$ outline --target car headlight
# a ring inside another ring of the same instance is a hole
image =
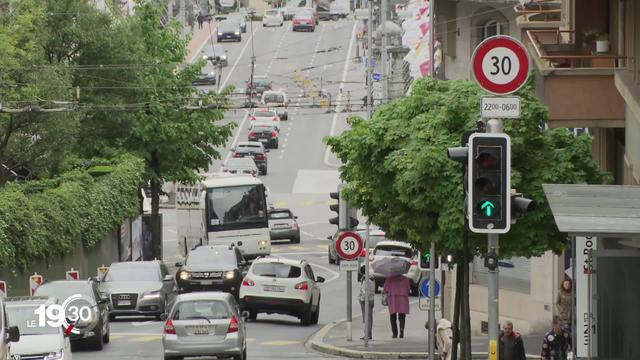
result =
[[[48,353],[44,358],[44,360],[58,360],[63,358],[63,351],[61,348],[59,351]]]
[[[260,240],[259,243],[260,246],[266,246],[268,243],[268,241],[264,240]]]
[[[152,291],[144,292],[142,295],[143,298],[159,298],[161,295],[159,290],[157,291]]]
[[[220,32],[219,33],[218,31],[218,35],[221,36],[224,34]]]
[[[225,60],[227,59],[227,55],[222,55],[221,54],[220,59]]]
[[[190,278],[190,274],[188,272],[184,271],[182,271],[181,273],[180,271],[179,278],[182,280],[188,280]]]
[[[215,72],[210,72],[209,75],[211,76],[215,76]]]
[[[227,271],[226,273],[225,271],[224,277],[229,280],[234,278],[235,276],[235,272],[233,271]]]
[[[240,33],[241,32],[237,31],[233,33],[236,35],[240,35]]]

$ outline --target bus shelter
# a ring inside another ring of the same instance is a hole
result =
[[[578,359],[594,359],[623,360],[640,359],[640,186],[613,186],[562,184],[544,184],[543,188],[559,231],[567,233],[571,241],[571,254],[567,273],[573,280],[573,297],[572,330],[574,353]]]

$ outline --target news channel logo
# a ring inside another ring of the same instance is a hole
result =
[[[90,296],[83,294],[74,294],[69,297],[61,304],[40,305],[33,311],[38,318],[27,324],[27,327],[62,327],[67,335],[72,334],[81,335],[93,330],[97,324],[100,316],[98,306]]]

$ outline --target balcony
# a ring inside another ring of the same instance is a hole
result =
[[[562,8],[562,0],[537,0],[523,4],[519,3],[512,8],[516,14],[516,22],[519,28],[524,29],[555,28],[559,28],[562,27],[564,18]]]
[[[575,34],[574,30],[527,30],[524,40],[535,65],[539,71],[537,93],[549,109],[549,126],[578,128],[587,127],[624,127],[625,109],[623,99],[615,87],[613,71],[623,65],[625,58],[611,53],[598,53],[590,46],[581,46],[575,43]]]

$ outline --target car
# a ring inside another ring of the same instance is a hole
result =
[[[194,86],[203,85],[216,85],[217,81],[216,77],[216,73],[213,71],[209,72],[202,72],[194,82],[193,80],[193,84]]]
[[[243,281],[240,292],[240,301],[242,309],[248,311],[250,320],[256,320],[258,313],[273,313],[289,315],[298,317],[303,325],[317,324],[319,317],[321,298],[321,292],[318,283],[323,283],[325,279],[319,276],[315,276],[311,267],[307,261],[282,258],[278,257],[261,257],[254,261]]]
[[[178,295],[170,311],[161,317],[165,321],[162,339],[163,351],[165,360],[181,359],[185,357],[198,356],[216,356],[216,358],[224,358],[231,357],[235,360],[246,360],[247,343],[245,323],[246,313],[242,314],[235,299],[231,294],[220,292],[198,292]]]
[[[241,14],[232,14],[227,16],[227,20],[234,21],[238,24],[240,28],[242,33],[246,33],[247,29],[246,21],[245,17]]]
[[[258,123],[272,123],[279,131],[280,125],[280,118],[275,110],[271,110],[267,108],[261,108],[253,111],[249,118],[251,122]]]
[[[196,248],[189,253],[184,264],[180,262],[176,263],[176,282],[179,293],[183,293],[195,291],[221,291],[230,293],[238,298],[241,283],[246,270],[247,264],[240,250],[236,246],[214,245],[204,245]]]
[[[221,42],[225,40],[233,40],[238,42],[242,41],[241,29],[237,22],[233,21],[225,20],[220,23],[217,29],[217,42]]]
[[[10,350],[12,343],[18,342],[20,339],[20,332],[18,326],[10,326],[6,311],[4,299],[0,296],[0,339],[3,339],[0,342],[0,360],[10,360]]]
[[[276,9],[267,9],[264,13],[262,21],[263,27],[272,26],[283,26],[284,22],[284,18],[281,12]]]
[[[298,217],[293,215],[290,209],[270,209],[268,211],[269,225],[271,238],[272,240],[285,239],[289,239],[291,243],[300,243],[300,229],[297,221]]]
[[[341,233],[340,231],[336,231],[336,233],[332,236],[327,237],[331,242],[330,246],[328,246],[328,259],[330,264],[335,264],[339,265],[341,260],[337,253],[335,249],[335,245],[338,237]],[[373,249],[380,241],[384,241],[388,240],[383,230],[374,226],[370,226],[369,243],[370,249]],[[360,236],[365,243],[366,241],[366,229],[363,227],[358,227],[356,231]],[[361,258],[365,256],[364,251],[361,255]],[[362,245],[366,247],[366,243]]]
[[[253,159],[250,157],[233,157],[225,161],[220,170],[220,171],[224,173],[235,174],[242,174],[247,175],[258,176],[259,170]]]
[[[97,316],[90,321],[84,324],[80,323],[73,325],[81,330],[78,334],[70,332],[70,341],[72,346],[79,343],[88,343],[93,349],[102,350],[105,343],[110,341],[109,299],[99,289],[98,282],[91,280],[84,281],[78,280],[55,280],[57,281],[46,282],[39,286],[34,293],[34,296],[47,297],[53,297],[61,304],[71,297],[77,295],[86,296],[96,310]]]
[[[100,288],[110,301],[110,311],[109,316],[112,320],[121,315],[152,316],[158,317],[167,310],[170,299],[173,295],[174,279],[169,273],[165,264],[157,259],[152,261],[118,262],[112,263],[100,284]]]
[[[267,147],[278,149],[279,145],[279,132],[277,128],[272,124],[262,123],[257,123],[251,125],[248,135],[248,141],[259,141],[263,143]]]
[[[11,345],[10,353],[13,359],[42,359],[71,360],[72,358],[70,339],[65,335],[63,327],[59,326],[51,326],[45,323],[42,327],[39,323],[38,309],[40,308],[46,311],[50,305],[57,304],[57,299],[50,297],[34,297],[21,296],[17,297],[10,297],[5,299],[6,311],[10,324],[17,326],[21,334],[19,341]]]
[[[233,158],[251,157],[254,161],[260,172],[260,175],[267,175],[268,167],[268,162],[266,154],[270,150],[265,149],[264,145],[260,142],[254,141],[249,141],[245,142],[239,142],[236,147],[233,151]]]
[[[276,91],[265,91],[262,95],[260,103],[268,108],[274,109],[281,120],[288,120],[288,106],[289,102],[287,97],[284,91],[280,90]]]
[[[212,47],[212,56],[207,57],[206,55],[204,59],[212,61],[213,66],[214,65],[218,65],[219,64],[224,67],[224,66],[228,66],[228,50],[223,47],[223,45],[219,44],[214,44]]]
[[[255,75],[252,80],[247,81],[247,85],[246,92],[247,95],[253,94],[261,96],[263,92],[267,91],[272,89],[272,83],[268,80],[267,76],[261,75]]]
[[[405,242],[389,240],[379,241],[370,253],[370,258],[373,262],[377,258],[385,256],[401,256],[407,258],[411,265],[408,273],[404,275],[411,281],[411,293],[413,296],[417,296],[419,291],[419,284],[422,278],[424,278],[428,276],[426,271],[420,270],[418,266],[418,255],[411,245]],[[384,277],[381,275],[374,272],[372,274],[374,279],[376,292],[377,290],[384,285]],[[362,264],[357,280],[360,280],[361,276],[364,272],[364,264]]]
[[[294,17],[292,23],[292,31],[306,30],[314,32],[316,28],[317,24],[317,20],[315,18],[312,13],[306,12],[298,12]]]

